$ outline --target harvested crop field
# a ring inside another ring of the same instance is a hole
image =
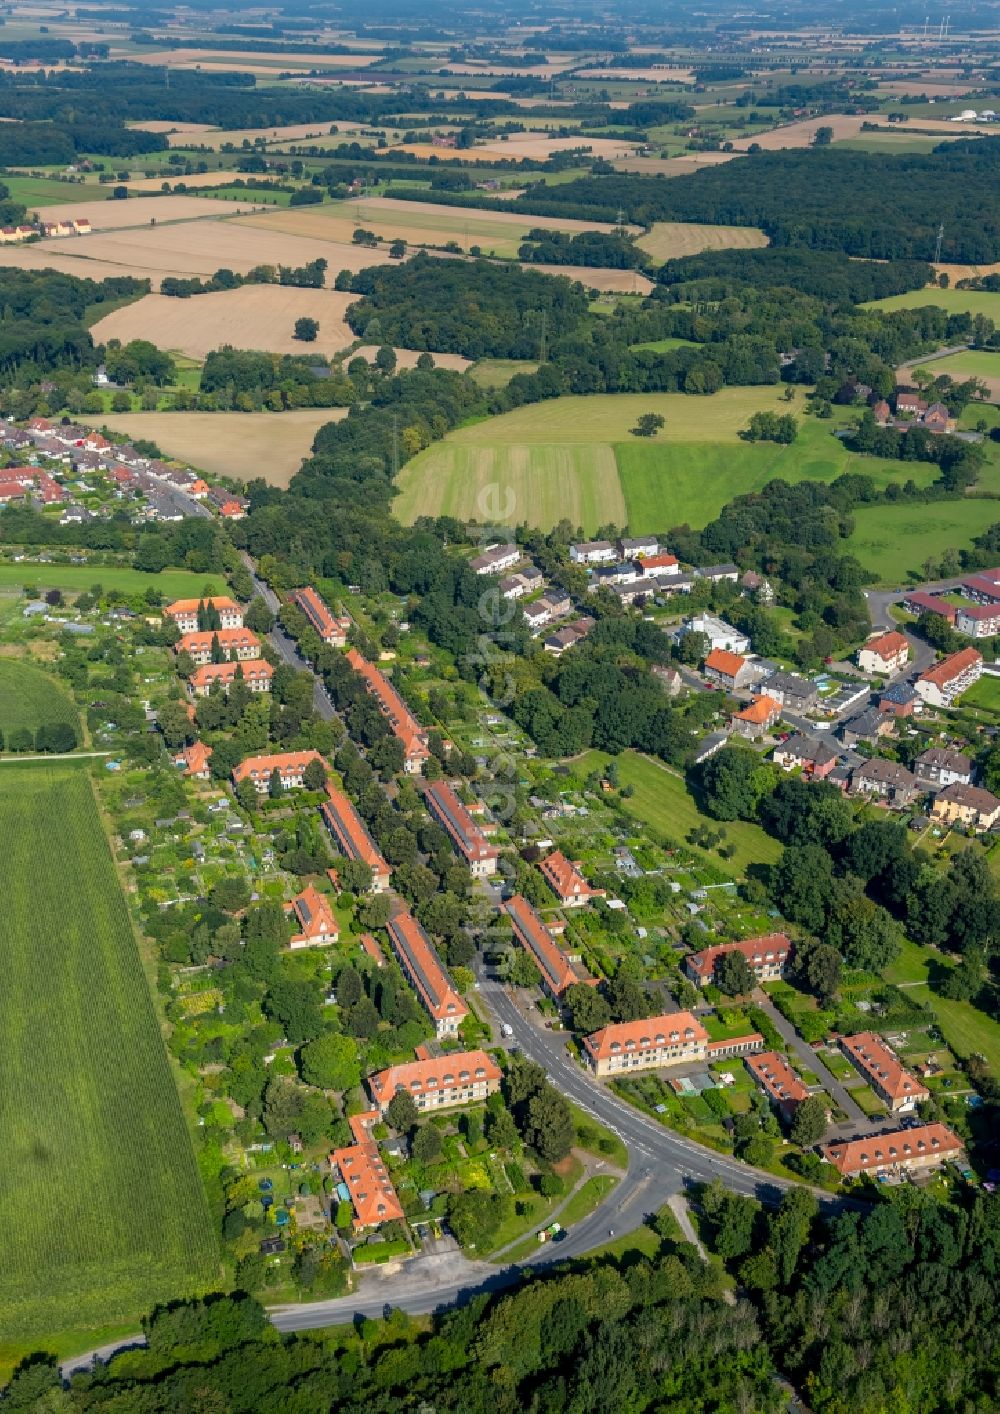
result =
[[[124,231],[110,231],[79,238],[62,238],[4,251],[3,264],[34,269],[49,267],[82,277],[100,278],[126,274],[151,279],[156,289],[162,276],[208,276],[223,265],[243,274],[258,264],[285,264],[298,266],[320,257],[328,260],[330,281],[340,269],[360,270],[370,265],[385,263],[385,252],[322,239],[295,236],[277,228],[267,229],[267,217],[247,219],[265,222],[259,229],[231,216],[233,205],[190,197],[198,207],[208,208],[210,219]],[[231,218],[224,221],[212,218],[211,211],[221,209]]]
[[[124,343],[137,338],[148,339],[164,349],[181,352],[199,360],[227,343],[237,348],[265,350],[276,353],[297,354],[320,353],[330,357],[347,347],[355,338],[342,317],[348,305],[357,300],[352,294],[273,285],[246,285],[238,289],[219,291],[184,299],[152,293],[103,317],[93,328],[93,336],[102,342],[115,337]],[[306,344],[293,338],[294,323],[299,317],[314,317],[320,325],[316,341]]]
[[[155,442],[166,456],[182,460],[210,474],[248,480],[261,478],[273,485],[284,487],[310,452],[317,429],[327,423],[339,421],[347,415],[347,408],[299,409],[281,413],[197,412],[145,412],[103,415],[99,422],[132,438],[147,438]]]
[[[266,64],[267,54],[254,51],[228,51],[194,47],[162,50],[149,49],[131,56],[132,61],[173,68],[191,68],[216,66],[233,71],[269,73],[274,66],[283,70],[299,67],[314,69],[360,68],[369,66],[382,58],[382,54],[346,54],[326,55],[308,51],[297,53],[277,53],[272,56],[272,65]]]
[[[452,353],[431,353],[436,368],[458,371],[463,371],[471,366],[472,361],[460,355]],[[421,355],[417,350],[395,348],[398,369],[413,369]],[[367,344],[359,347],[351,353],[350,358],[364,357],[369,363],[373,363],[380,347],[374,344]],[[354,300],[355,296],[346,296],[349,302]]]
[[[305,142],[311,138],[324,138],[329,136],[331,127],[336,127],[339,135],[352,135],[360,130],[361,124],[338,121],[334,123],[328,121],[283,125],[267,128],[249,128],[236,130],[222,129],[210,126],[198,127],[198,146],[205,146],[217,151],[226,143],[238,148],[246,141],[253,145],[261,138],[268,144],[288,142]],[[169,146],[182,147],[189,145],[185,140],[185,134],[191,130],[187,124],[164,124],[156,130],[168,132]],[[170,130],[175,127],[178,131],[175,136]]]
[[[462,154],[475,160],[521,159],[546,160],[555,154],[584,147],[589,149],[594,157],[610,160],[633,153],[637,144],[628,140],[577,136],[571,137],[558,137],[542,132],[528,132],[521,134],[513,134],[505,141],[499,138],[476,143],[475,147]]]
[[[42,221],[51,222],[73,218],[90,220],[95,232],[133,227],[160,226],[170,222],[208,219],[215,215],[230,215],[231,208],[204,198],[173,195],[172,196],[131,198],[124,201],[111,200],[67,202],[39,208]],[[60,243],[76,243],[89,237],[61,237],[47,240],[41,243],[45,249],[58,248]],[[253,205],[252,193],[248,192],[247,205]],[[216,180],[226,180],[224,175],[216,174]]]
[[[756,227],[737,227],[690,223],[656,222],[648,234],[640,237],[637,244],[655,259],[662,261],[696,254],[706,250],[760,248],[769,244],[766,235]]]
[[[521,261],[522,268],[578,281],[589,289],[594,289],[604,293],[624,293],[648,295],[654,287],[652,281],[638,271],[597,267],[550,265]]]
[[[125,127],[159,133],[170,135],[199,134],[215,131],[213,124],[172,120],[126,121]]]
[[[708,167],[715,166],[731,160],[738,154],[718,152],[691,152],[667,158],[630,157],[618,160],[613,164],[618,171],[625,171],[648,175],[680,176]]]
[[[148,193],[161,192],[165,184],[169,185],[172,192],[181,186],[187,189],[199,189],[216,187],[242,178],[242,174],[235,170],[218,170],[181,176],[167,168],[155,177],[140,177],[128,180],[129,193]],[[257,175],[256,180],[264,184],[277,184],[280,178]],[[247,206],[255,203],[255,194],[258,188],[246,190],[245,199]]]
[[[957,380],[976,378],[986,385],[989,394],[988,401],[1000,404],[1000,352],[970,350],[940,359],[930,360],[913,365],[936,377],[944,373]],[[897,380],[909,384],[910,379],[907,375]],[[1000,296],[993,297],[1000,301]]]
[[[512,445],[489,447],[461,447],[438,442],[407,465],[400,477],[400,492],[392,511],[404,523],[412,523],[418,516],[447,514],[463,519],[499,522],[513,526],[523,522],[548,529],[562,518],[590,533],[603,523],[624,524],[625,508],[613,450],[610,446]]]

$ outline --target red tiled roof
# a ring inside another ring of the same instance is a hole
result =
[[[862,651],[874,652],[885,660],[892,660],[901,653],[909,653],[909,644],[904,635],[900,632],[893,630],[878,636],[865,643]]]
[[[382,1160],[376,1143],[370,1136],[367,1125],[378,1118],[377,1112],[353,1117],[348,1121],[357,1141],[353,1146],[337,1149],[330,1154],[330,1163],[338,1169],[349,1192],[357,1228],[374,1227],[391,1220],[401,1220],[404,1214],[389,1175]]]
[[[685,965],[702,977],[711,977],[714,972],[716,959],[727,952],[740,951],[751,965],[756,961],[775,961],[783,954],[786,962],[791,952],[791,944],[788,936],[782,933],[772,933],[737,942],[724,943],[689,955],[684,959]]]
[[[477,825],[450,785],[442,780],[426,784],[424,793],[430,812],[446,832],[469,863],[498,857],[499,850],[487,841],[482,829]]]
[[[363,678],[367,689],[378,701],[394,733],[402,743],[407,756],[427,757],[429,753],[426,741],[426,734],[399,694],[380,670],[368,661],[355,649],[351,647],[345,655],[353,670]]]
[[[869,1031],[840,1039],[840,1046],[866,1076],[893,1099],[918,1098],[927,1096],[927,1088],[913,1078],[902,1066],[895,1055],[878,1035]]]
[[[922,1127],[888,1132],[846,1142],[838,1141],[825,1145],[822,1151],[824,1157],[842,1174],[871,1171],[934,1156],[942,1161],[961,1152],[964,1146],[961,1140],[943,1124],[933,1123]]]
[[[527,900],[522,895],[515,895],[506,903],[505,908],[513,923],[516,936],[533,958],[551,990],[558,995],[575,983],[586,979],[577,975],[570,962],[555,943],[539,916]]]
[[[722,648],[714,648],[707,656],[705,662],[705,668],[734,678],[747,661],[745,657]]]
[[[577,864],[567,859],[560,850],[556,850],[539,862],[539,869],[552,889],[561,900],[580,897],[603,896],[605,891],[592,889],[580,872]]]
[[[678,565],[679,562],[676,556],[668,553],[660,553],[642,558],[642,567],[647,574],[651,569],[668,568]]]
[[[197,739],[193,744],[184,748],[179,754],[186,762],[184,774],[188,776],[196,776],[206,769],[214,749]]]
[[[311,761],[316,761],[325,764],[319,752],[311,749],[307,751],[264,754],[247,758],[233,769],[232,776],[237,784],[245,778],[257,779],[268,778],[274,770],[278,770],[281,775],[299,775]]]
[[[343,638],[346,633],[346,625],[334,617],[328,606],[315,589],[309,585],[292,591],[289,596],[290,601],[300,608],[320,636],[325,639]]]
[[[482,1050],[453,1053],[440,1057],[397,1065],[369,1076],[367,1083],[374,1102],[381,1108],[388,1104],[400,1088],[414,1095],[451,1090],[478,1083],[500,1081],[501,1071],[494,1061]]]
[[[940,687],[946,686],[978,662],[982,663],[982,654],[971,646],[952,654],[920,675],[919,681],[933,683]]]
[[[780,1104],[799,1103],[809,1097],[809,1091],[783,1056],[776,1052],[771,1051],[744,1057],[744,1062],[754,1077],[770,1097]]]
[[[314,885],[310,884],[286,907],[295,913],[302,931],[302,938],[309,939],[325,936],[335,939],[339,933],[339,926],[333,913],[328,898],[319,892]]]
[[[343,792],[336,789],[328,782],[326,788],[328,799],[321,807],[321,814],[345,855],[354,860],[368,865],[375,875],[388,875],[390,871],[351,801]]]
[[[774,699],[765,694],[754,698],[746,708],[735,714],[736,718],[755,724],[765,725],[779,717],[781,712],[780,704]]]
[[[197,667],[188,680],[194,687],[198,688],[217,680],[228,686],[235,680],[238,671],[248,683],[263,679],[269,682],[273,676],[273,668],[265,659],[252,659],[250,660],[232,660],[217,664],[210,663]]]
[[[230,611],[239,609],[239,605],[232,598],[225,596],[207,596],[202,599],[184,599],[175,601],[166,607],[163,612],[167,615],[172,617],[181,614],[196,613],[200,605],[211,606],[220,612],[224,610]]]
[[[177,653],[186,652],[195,655],[212,649],[214,639],[218,639],[220,648],[224,651],[228,648],[233,651],[243,648],[253,648],[259,655],[260,639],[250,630],[242,627],[190,632],[183,635],[174,646]]]
[[[454,1019],[459,1021],[468,1014],[468,1010],[441,964],[430,940],[423,929],[404,909],[388,922],[387,929],[394,948],[430,1015],[436,1020]]]
[[[657,1049],[667,1045],[708,1041],[708,1034],[705,1028],[690,1012],[683,1011],[675,1013],[661,1014],[650,1018],[606,1026],[584,1039],[584,1046],[595,1059],[606,1059],[622,1053],[640,1053]]]

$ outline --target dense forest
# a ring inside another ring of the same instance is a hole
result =
[[[0,369],[8,379],[27,368],[33,375],[67,365],[85,367],[97,365],[97,353],[83,317],[89,306],[149,292],[149,282],[126,276],[112,277],[102,281],[82,279],[48,270],[31,271],[0,267],[0,307],[5,311],[0,330]]]
[[[612,1408],[636,1414],[668,1408],[686,1414],[776,1414],[788,1404],[787,1375],[816,1414],[883,1414],[889,1409],[927,1414],[993,1409],[1000,1395],[997,1354],[1000,1197],[982,1196],[950,1208],[908,1187],[855,1210],[820,1214],[812,1193],[795,1189],[770,1211],[713,1183],[699,1197],[711,1246],[747,1294],[725,1301],[718,1269],[676,1236],[670,1215],[652,1220],[654,1254],[623,1260],[599,1259],[529,1276],[513,1291],[480,1295],[423,1323],[391,1309],[385,1322],[364,1320],[330,1334],[279,1335],[254,1299],[238,1294],[185,1302],[153,1312],[144,1323],[149,1349],[127,1353],[75,1380],[64,1394],[53,1357],[31,1357],[17,1369],[2,1404],[9,1409],[142,1410],[149,1414],[196,1408],[228,1409],[237,1414],[309,1414],[334,1408],[346,1414],[382,1414],[433,1409],[469,1414],[604,1414]]]
[[[788,246],[707,251],[696,255],[666,261],[656,274],[659,283],[667,286],[682,285],[692,281],[715,279],[726,289],[745,283],[759,288],[784,286],[818,298],[852,305],[924,288],[932,280],[932,267],[924,261],[900,260],[881,262],[854,259],[842,254]],[[933,295],[928,294],[928,303],[933,303]]]
[[[0,124],[0,167],[73,163],[79,153],[127,157],[165,149],[168,144],[164,135],[126,127],[110,120],[98,122],[29,122]]]

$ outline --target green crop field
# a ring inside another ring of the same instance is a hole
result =
[[[12,730],[27,728],[33,731],[39,726],[68,721],[79,731],[79,716],[72,702],[58,683],[34,665],[15,659],[0,659],[0,728],[6,740]]]
[[[21,591],[26,585],[40,592],[54,587],[70,594],[86,592],[99,583],[106,591],[115,590],[128,595],[142,594],[152,587],[167,600],[223,592],[226,587],[223,576],[176,569],[166,569],[156,575],[128,568],[96,565],[30,564],[0,564],[0,592]]]
[[[481,359],[471,366],[469,370],[470,376],[481,386],[491,388],[505,387],[516,374],[523,373],[528,374],[536,372],[539,366],[537,362],[529,360],[505,359]]]
[[[0,766],[0,892],[5,903],[0,918],[0,1032],[5,1050],[0,1075],[0,1130],[4,1138],[0,1193],[4,1222],[4,1250],[0,1273],[0,1331],[6,1357],[14,1346],[37,1350],[52,1335],[134,1320],[157,1302],[206,1287],[218,1278],[218,1258],[208,1207],[129,918],[87,772],[69,766]]]
[[[922,577],[924,563],[929,558],[939,559],[944,550],[968,548],[973,538],[1000,519],[1000,507],[993,500],[971,498],[959,501],[934,502],[921,505],[907,504],[863,506],[852,512],[856,530],[845,545],[848,553],[852,554],[884,584],[896,585],[906,582],[908,576]]]
[[[629,750],[616,757],[620,785],[634,787],[633,796],[622,800],[623,807],[631,814],[675,841],[683,840],[689,831],[698,826],[707,825],[714,830],[722,828],[736,851],[731,861],[723,861],[721,867],[741,874],[750,863],[775,863],[781,852],[781,846],[757,825],[743,822],[727,822],[723,825],[701,813],[683,778],[675,772],[651,759]],[[593,749],[571,763],[574,774],[581,779],[605,765],[612,758]]]
[[[5,175],[2,183],[10,189],[10,200],[23,204],[31,210],[50,205],[65,205],[77,202],[91,202],[110,198],[112,190],[111,184],[100,184],[95,181],[83,184],[66,182],[52,178]]]
[[[868,307],[883,310],[906,308],[916,308],[933,305],[946,310],[950,314],[954,313],[985,314],[1000,323],[1000,293],[971,290],[925,288],[872,302]]]

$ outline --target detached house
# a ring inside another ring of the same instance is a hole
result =
[[[748,686],[759,676],[759,670],[750,659],[724,648],[712,648],[705,659],[704,668],[705,678],[729,692],[734,692]]]
[[[282,787],[287,790],[303,788],[305,768],[315,760],[325,767],[322,756],[316,751],[311,749],[304,751],[267,754],[249,757],[235,767],[232,773],[233,784],[237,786],[245,779],[252,780],[258,794],[267,794],[273,772],[277,771]]]
[[[605,897],[605,890],[591,888],[580,871],[580,861],[571,862],[558,849],[540,861],[538,867],[543,876],[564,907],[577,907],[586,905],[592,897]]]
[[[771,674],[763,685],[767,695],[775,700],[783,707],[795,712],[804,713],[815,708],[818,702],[818,689],[816,684],[796,674],[782,671]]]
[[[214,750],[199,740],[177,752],[174,757],[174,763],[177,768],[182,770],[186,777],[199,780],[208,780],[210,776],[209,760]]]
[[[175,601],[164,609],[165,616],[173,620],[182,633],[190,633],[199,630],[198,614],[200,609],[214,609],[219,615],[221,629],[243,628],[243,608],[228,596],[210,596],[203,599],[188,599]]]
[[[810,737],[802,733],[797,733],[775,747],[771,759],[785,770],[801,769],[803,774],[818,780],[827,777],[838,762],[838,753],[822,740]]]
[[[570,558],[572,562],[577,564],[588,565],[614,562],[617,558],[618,553],[616,545],[609,541],[604,540],[570,545]]]
[[[339,926],[334,916],[328,899],[310,884],[290,903],[284,905],[286,913],[293,915],[301,930],[293,936],[289,945],[292,951],[308,947],[323,946],[336,942],[339,935]]]
[[[732,719],[732,725],[735,731],[748,738],[757,738],[769,731],[781,719],[781,708],[779,703],[768,695],[761,695],[753,698],[748,706],[735,714]]]
[[[862,671],[887,677],[893,676],[904,669],[909,659],[909,643],[903,634],[897,631],[891,631],[870,639],[858,652],[858,664]]]
[[[355,1141],[353,1145],[334,1150],[330,1156],[331,1167],[347,1189],[354,1214],[353,1225],[356,1232],[376,1227],[391,1220],[403,1220],[405,1215],[375,1140],[371,1136],[371,1124],[379,1118],[378,1111],[350,1117],[348,1123]]]

